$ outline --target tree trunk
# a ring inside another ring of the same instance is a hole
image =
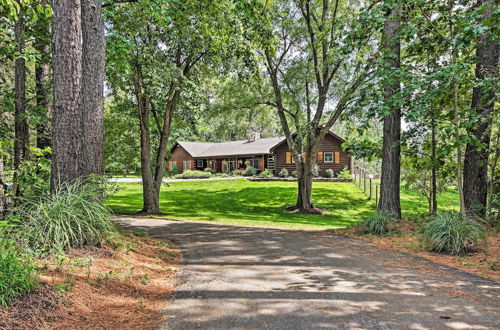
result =
[[[97,0],[82,0],[81,4],[83,49],[82,60],[81,100],[82,126],[81,176],[87,176],[91,174],[96,174],[100,175],[104,174],[103,152],[104,130],[103,116],[105,63],[105,49],[104,26],[102,14],[101,1]]]
[[[391,114],[384,116],[383,131],[382,172],[380,194],[380,199],[378,207],[379,212],[394,214],[396,217],[401,218],[400,194],[400,145],[401,123],[401,111],[399,106],[390,104],[394,102],[394,95],[398,94],[400,89],[400,81],[389,81],[384,88],[384,98],[387,104],[391,109]],[[383,43],[384,43],[385,70],[397,70],[400,65],[400,39],[398,30],[400,26],[399,15],[401,10],[394,8],[386,19],[384,29]]]
[[[53,145],[51,187],[53,191],[62,183],[70,182],[80,177],[81,141],[81,113],[79,105],[80,95],[82,62],[81,41],[81,13],[79,0],[53,0],[53,64],[54,86],[52,143]]]
[[[431,214],[437,214],[437,171],[436,148],[436,127],[434,115],[434,109],[432,114],[431,127],[432,125],[431,140],[432,167],[431,176],[431,199],[432,201],[430,211]]]
[[[18,196],[20,192],[19,186],[17,182],[18,172],[17,172],[22,161],[26,160],[28,156],[29,134],[29,129],[25,107],[26,99],[26,69],[24,55],[24,39],[25,25],[22,12],[21,12],[18,19],[15,23],[15,36],[17,57],[15,60],[15,130],[14,153],[14,196]]]
[[[51,122],[52,112],[49,100],[49,92],[50,58],[50,28],[49,19],[42,17],[40,17],[35,26],[37,35],[35,39],[35,48],[40,54],[40,59],[36,62],[35,71],[35,79],[36,101],[38,118],[38,122],[36,128],[36,133],[37,137],[36,144],[38,148],[43,149],[51,146]],[[46,5],[46,1],[42,1],[42,5]]]
[[[469,135],[474,136],[480,144],[480,146],[476,143],[467,143],[464,162],[464,199],[466,214],[473,217],[485,218],[488,184],[487,175],[492,116],[493,112],[495,96],[495,89],[489,82],[490,86],[479,85],[474,88],[471,106],[478,118],[475,127],[469,131]],[[476,50],[477,60],[475,74],[477,82],[482,82],[486,79],[492,78],[498,74],[499,48],[499,41],[491,38],[491,32],[483,33],[478,39]],[[486,17],[491,15],[495,7],[495,1],[481,0],[477,4],[489,3],[490,7],[485,12]]]
[[[140,68],[136,65],[135,69],[134,84],[136,99],[138,104],[138,108],[140,124],[141,163],[141,171],[143,190],[143,208],[140,213],[153,214],[160,214],[159,203],[159,192],[156,188],[155,182],[152,170],[151,151],[151,141],[149,127],[149,112],[147,98],[143,95],[141,83],[141,73]]]
[[[304,164],[300,166],[302,169],[297,168],[297,176],[298,190],[297,201],[295,206],[299,213],[307,213],[314,208],[312,201],[312,184],[313,180],[312,169],[308,166]]]
[[[7,205],[6,204],[6,198],[5,185],[6,187],[4,172],[4,163],[2,155],[0,153],[0,220],[2,220],[3,219],[6,212]]]

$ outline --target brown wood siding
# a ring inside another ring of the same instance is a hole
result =
[[[341,145],[342,141],[332,135],[326,135],[324,139],[321,142],[318,151],[321,155],[318,159],[318,164],[321,170],[321,175],[324,175],[324,171],[331,168],[335,173],[339,173],[346,166],[349,170],[351,166],[351,161],[350,154],[342,150]],[[286,168],[290,174],[297,169],[294,163],[288,164],[286,162],[286,154],[289,150],[287,143],[284,143],[274,150],[275,162],[275,174],[279,173],[282,168]],[[324,163],[324,152],[333,152],[333,163]],[[335,163],[335,152],[340,152],[340,159],[339,163]]]
[[[184,171],[184,161],[190,161],[191,166],[192,165],[194,160],[185,149],[178,145],[173,149],[172,154],[172,156],[167,160],[170,161],[176,161],[176,165],[177,165],[180,171]],[[171,171],[171,169],[169,166],[168,170]]]

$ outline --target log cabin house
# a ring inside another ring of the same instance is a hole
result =
[[[282,168],[286,168],[291,173],[296,169],[285,137],[261,138],[259,133],[253,132],[247,140],[214,143],[210,142],[193,142],[177,141],[170,150],[172,154],[168,160],[168,170],[172,171],[175,166],[181,171],[190,170],[203,170],[210,167],[214,173],[228,172],[239,169],[243,170],[249,165],[253,167],[259,172],[267,169],[277,175]],[[320,143],[318,154],[318,164],[322,176],[327,169],[331,169],[336,174],[346,167],[351,170],[351,157],[349,153],[342,150],[341,145],[345,140],[332,133],[328,133]]]

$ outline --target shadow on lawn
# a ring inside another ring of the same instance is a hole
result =
[[[236,189],[214,190],[199,188],[195,190],[187,189],[163,190],[160,197],[160,206],[166,217],[178,219],[244,221],[297,225],[330,226],[337,226],[344,227],[354,223],[373,212],[370,204],[363,195],[350,193],[340,190],[315,187],[313,193],[313,199],[318,207],[322,208],[327,212],[321,216],[302,215],[290,213],[284,210],[284,206],[295,204],[296,187],[268,187],[256,186]],[[124,196],[114,196],[110,205],[117,213],[132,214],[142,206],[135,202],[142,201],[142,193],[129,193]],[[133,200],[135,204],[129,204]],[[122,205],[128,205],[124,209]]]

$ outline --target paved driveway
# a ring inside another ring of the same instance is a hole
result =
[[[314,329],[320,328],[355,329],[500,329],[499,284],[415,257],[401,253],[378,249],[365,242],[346,237],[317,232],[305,232],[231,226],[141,218],[119,217],[122,225],[148,231],[155,237],[166,238],[178,244],[182,250],[183,260],[178,276],[179,283],[173,300],[166,311],[168,319],[165,329]]]

